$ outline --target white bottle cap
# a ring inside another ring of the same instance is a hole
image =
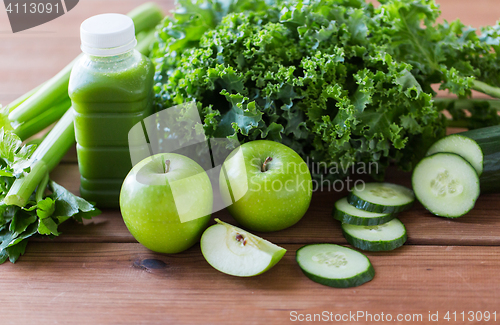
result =
[[[133,49],[137,43],[135,36],[135,27],[132,19],[126,15],[109,13],[98,15],[89,18],[83,22],[80,29],[81,41],[81,48],[84,53],[96,56],[112,56],[125,53]]]

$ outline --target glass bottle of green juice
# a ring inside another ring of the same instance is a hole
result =
[[[89,18],[81,24],[82,55],[72,71],[69,83],[69,93],[75,113],[75,129],[78,160],[81,177],[80,195],[87,200],[96,202],[99,207],[119,207],[119,194],[122,183],[132,166],[129,150],[128,134],[132,126],[152,114],[153,85],[154,69],[150,60],[133,48],[137,44],[133,21],[128,16],[117,14],[104,14]]]

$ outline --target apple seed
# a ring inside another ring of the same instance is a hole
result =
[[[242,243],[243,246],[245,246],[247,241],[246,240],[244,236],[238,233],[237,233],[235,237],[236,241],[237,241],[241,243]]]

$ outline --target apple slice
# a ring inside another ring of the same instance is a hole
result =
[[[286,253],[285,249],[270,242],[236,227],[221,221],[218,219],[214,219],[218,224],[209,227],[203,234],[200,242],[202,254],[210,265],[216,269],[224,273],[235,276],[246,277],[258,275],[272,268]]]

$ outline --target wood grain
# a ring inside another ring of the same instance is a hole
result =
[[[267,273],[253,278],[237,278],[225,275],[213,269],[202,257],[198,245],[180,255],[156,255],[137,244],[90,243],[84,244],[64,244],[39,243],[29,246],[27,254],[16,265],[8,264],[2,266],[0,281],[2,296],[10,299],[2,299],[2,324],[11,324],[14,319],[21,323],[49,324],[63,319],[65,324],[194,324],[232,324],[236,323],[255,324],[276,324],[289,323],[291,310],[301,313],[321,313],[325,311],[336,313],[363,311],[375,314],[422,313],[425,321],[429,311],[443,313],[449,310],[493,310],[500,302],[498,291],[491,283],[499,283],[500,247],[466,247],[408,246],[391,253],[367,253],[376,271],[376,277],[370,282],[357,288],[337,289],[317,284],[304,277],[295,261],[295,252],[299,245],[285,245],[288,251],[283,260]],[[25,306],[23,313],[18,313],[20,306]]]
[[[289,249],[284,259],[270,271],[258,277],[242,279],[224,275],[211,268],[203,258],[198,244],[182,254],[166,255],[153,253],[136,242],[125,227],[118,210],[109,210],[83,225],[69,222],[62,227],[63,235],[53,240],[31,240],[26,253],[15,265],[7,263],[0,266],[0,300],[1,324],[281,324],[290,323],[290,312],[295,310],[299,313],[345,313],[363,311],[373,314],[423,314],[422,324],[429,324],[428,313],[439,311],[440,324],[471,324],[475,322],[445,322],[442,317],[446,311],[496,311],[500,324],[500,271],[500,195],[483,195],[472,212],[456,221],[431,216],[419,203],[411,210],[400,215],[408,230],[409,239],[406,245],[392,252],[367,253],[377,271],[374,280],[360,287],[348,289],[332,289],[312,282],[302,274],[294,259],[295,251],[304,244],[322,242],[345,244],[338,225],[330,216],[334,201],[346,194],[332,191],[315,193],[309,212],[297,225],[284,231],[260,235]],[[78,30],[80,24],[86,17],[105,12],[127,12],[145,1],[139,0],[85,0],[69,13],[40,27],[12,35],[5,11],[0,8],[0,103],[6,104],[54,75],[80,52]],[[437,0],[442,10],[441,18],[449,21],[459,18],[466,24],[475,27],[494,24],[500,17],[499,0]],[[79,177],[75,153],[73,148],[50,176],[74,193],[78,193]],[[409,186],[408,174],[390,170],[388,181]],[[173,0],[155,0],[166,12],[173,7]],[[227,212],[221,211],[214,216],[235,223]],[[361,318],[359,322],[347,321],[341,324],[374,324]],[[392,324],[410,324],[392,320]]]

